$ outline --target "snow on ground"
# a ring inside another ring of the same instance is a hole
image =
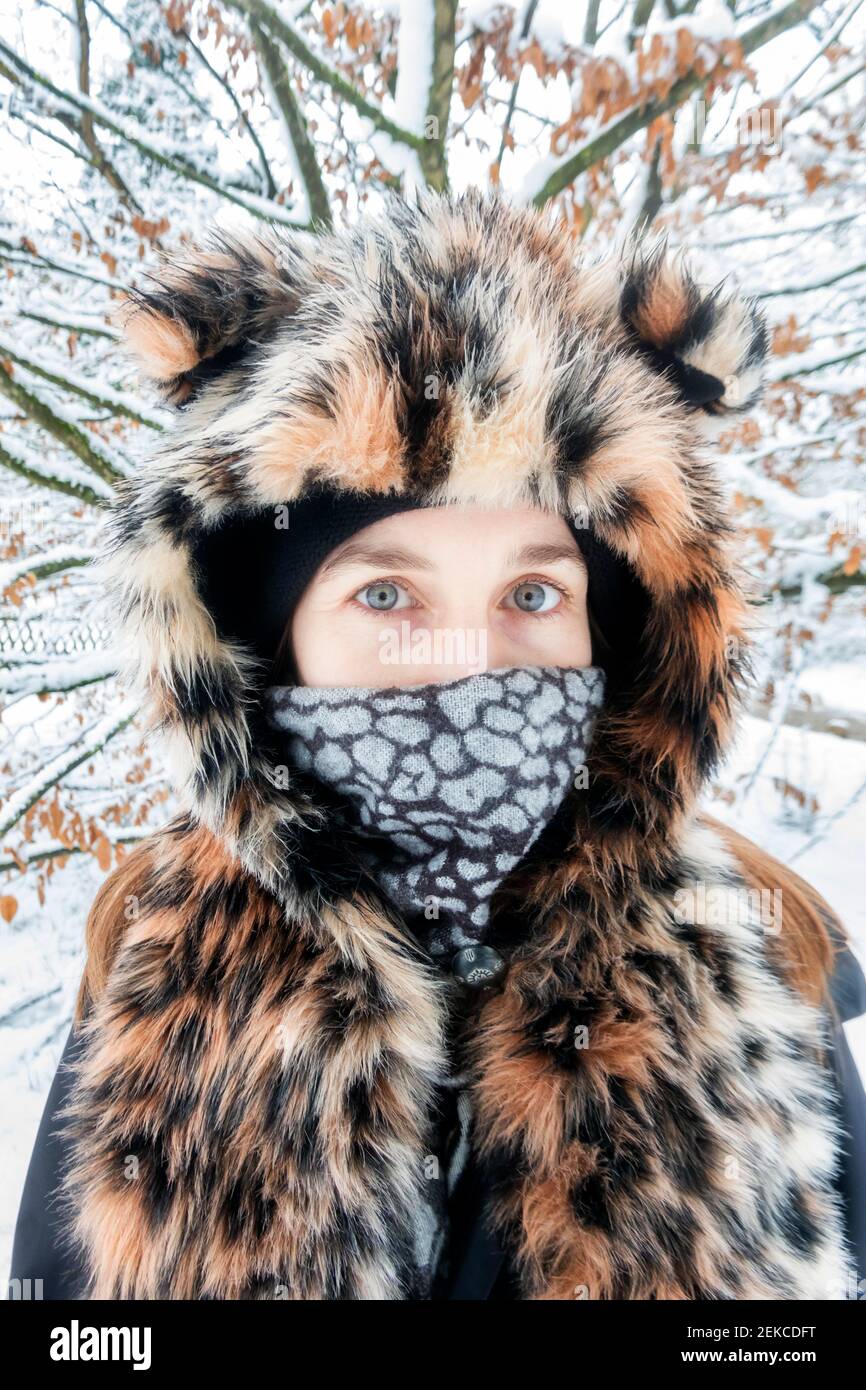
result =
[[[863,893],[863,851],[866,844],[866,743],[784,726],[779,733],[750,791],[728,806],[721,799],[708,806],[712,813],[748,836],[815,885],[845,923],[861,961],[866,961],[866,900]],[[734,752],[719,780],[730,789],[745,788],[766,751],[771,727],[763,720],[744,719]],[[780,814],[779,781],[814,793],[820,805],[815,813],[791,800],[787,812]]]
[[[846,710],[852,713],[866,712],[866,668],[852,671],[851,666],[841,662],[833,662],[803,671],[799,679],[800,688],[812,698],[832,708],[843,703]],[[844,691],[844,699],[839,698]]]
[[[853,952],[866,970],[866,901],[863,890],[863,861],[866,844],[866,743],[784,726],[770,745],[772,729],[764,720],[745,719],[736,746],[721,780],[730,789],[752,787],[730,806],[721,800],[712,804],[712,813],[764,847],[814,885],[834,909],[847,930]],[[863,673],[841,665],[816,670],[810,689],[851,709],[859,708],[856,690],[863,687]],[[862,1081],[866,1088],[866,1024],[854,1021],[844,1029]],[[780,784],[807,789],[817,797],[818,807],[800,807],[790,795],[782,799]],[[780,801],[787,809],[780,815]]]
[[[765,721],[746,719],[735,750],[720,779],[721,787],[737,791],[739,799],[729,806],[722,798],[707,803],[712,812],[761,844],[813,882],[845,921],[860,960],[866,965],[866,903],[863,892],[863,850],[866,845],[866,744],[799,729],[781,728],[767,754],[770,727]],[[13,1228],[30,1153],[44,1103],[67,1033],[83,962],[83,931],[89,904],[103,876],[93,859],[72,859],[51,880],[44,909],[16,885],[22,908],[11,924],[0,929],[0,1152],[3,1166],[0,1181],[0,1267],[8,1270]],[[821,679],[821,692],[829,701],[835,691],[851,692],[860,676],[843,666]],[[814,791],[819,808],[800,808],[792,797],[782,798],[779,783]],[[866,1078],[866,1036],[848,1033],[862,1072]]]

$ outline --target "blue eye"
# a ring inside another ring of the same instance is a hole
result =
[[[561,598],[561,592],[551,585],[536,581],[525,581],[515,587],[509,596],[513,603],[507,603],[507,606],[513,606],[527,613],[534,613],[548,611],[556,607]]]
[[[366,586],[355,595],[355,599],[364,606],[379,611],[389,611],[394,609],[408,606],[409,596],[400,586],[390,581],[377,581]],[[401,597],[408,601],[401,603]]]

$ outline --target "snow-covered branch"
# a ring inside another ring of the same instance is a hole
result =
[[[358,91],[342,73],[313,50],[295,25],[285,18],[277,6],[262,0],[226,0],[227,5],[249,20],[255,19],[281,43],[307,70],[317,80],[325,84],[335,96],[346,101],[371,123],[375,130],[384,132],[393,140],[422,152],[424,138],[401,126],[386,115],[384,111]]]
[[[29,696],[64,692],[105,681],[116,674],[118,663],[116,656],[109,651],[100,650],[67,660],[52,659],[47,661],[22,664],[0,673],[0,692],[9,700],[17,700]]]
[[[255,18],[249,22],[258,55],[271,90],[274,103],[282,118],[287,148],[305,193],[307,206],[305,212],[306,220],[327,229],[333,224],[330,201],[323,179],[316,150],[310,136],[306,120],[292,88],[291,74],[284,61],[277,43]]]
[[[85,432],[57,405],[52,407],[24,385],[0,359],[0,391],[16,404],[25,416],[44,429],[79,458],[97,477],[110,484],[116,483],[128,474],[128,468],[120,464],[118,458],[110,452],[107,446],[94,435]]]
[[[43,88],[76,111],[88,115],[95,124],[107,130],[133,148],[180,178],[199,184],[218,196],[234,203],[259,218],[306,228],[307,224],[300,222],[291,211],[275,201],[259,196],[253,191],[231,186],[191,160],[186,153],[158,140],[146,130],[134,122],[115,115],[98,101],[60,88],[45,74],[34,68],[4,42],[0,41],[0,53],[26,78],[37,87]]]
[[[140,214],[143,209],[96,137],[93,116],[85,110],[77,124],[77,130],[90,155],[93,166],[115,191],[125,205]],[[86,0],[74,0],[78,54],[78,70],[79,90],[87,98],[90,94],[90,32],[86,9]]]
[[[4,806],[0,823],[0,839],[6,835],[42,797],[61,781],[66,774],[100,751],[121,731],[131,723],[137,711],[136,701],[128,698],[109,714],[95,722],[69,747],[49,761],[30,781],[8,798]]]
[[[127,287],[121,280],[105,275],[90,268],[82,268],[60,258],[48,256],[20,244],[16,245],[0,236],[0,260],[55,272],[112,290],[125,291]]]
[[[806,729],[816,732],[832,734],[840,738],[866,742],[866,717],[862,713],[826,706],[822,703],[805,703],[791,701],[784,713],[783,726]],[[767,720],[773,717],[774,701],[761,701],[753,704],[748,711],[752,716]]]
[[[756,297],[762,300],[776,297],[812,293],[818,290],[828,288],[840,282],[866,270],[866,262],[862,261],[854,265],[835,270],[831,275],[797,285],[783,286],[759,292]]]
[[[767,371],[767,380],[776,383],[798,379],[804,376],[823,371],[830,367],[844,365],[866,355],[866,342],[848,351],[830,356],[823,352],[816,350],[811,353],[804,353],[783,357]]]
[[[52,312],[47,309],[39,310],[19,306],[18,311],[21,317],[55,329],[61,330],[79,337],[87,336],[104,338],[110,341],[119,341],[120,333],[105,323],[98,324],[92,319],[63,314],[62,309]]]
[[[0,564],[0,593],[4,592],[13,584],[30,574],[37,579],[49,577],[91,564],[96,559],[96,553],[92,550],[72,545],[58,545],[49,550],[24,556]]]
[[[109,489],[98,489],[95,480],[93,486],[72,476],[56,464],[51,467],[47,466],[29,450],[21,450],[19,445],[13,445],[4,434],[0,443],[0,465],[37,487],[61,493],[94,508],[107,508],[113,495]]]
[[[49,861],[87,853],[98,853],[97,845],[86,847],[79,845],[48,844],[50,845],[32,847],[15,852],[14,856],[0,861],[0,872],[24,871],[31,866]],[[142,826],[117,835],[104,837],[111,848],[120,845],[126,845],[138,843],[152,833],[151,826]],[[28,1000],[27,1005],[32,1004],[33,1000]]]
[[[610,156],[634,135],[679,106],[693,94],[724,74],[728,65],[724,57],[718,66],[707,71],[701,64],[673,83],[665,95],[639,105],[622,115],[612,117],[601,130],[564,156],[544,162],[527,178],[521,191],[521,198],[541,207],[569,186],[580,175]],[[762,20],[738,37],[743,56],[748,56],[779,35],[803,21],[817,5],[818,0],[790,0],[787,4]]]
[[[106,386],[98,385],[92,380],[68,369],[63,361],[55,362],[26,350],[13,347],[9,342],[0,338],[0,361],[7,359],[17,363],[36,375],[67,391],[89,401],[93,404],[116,415],[131,419],[154,430],[163,431],[169,420],[168,412],[150,409],[140,401]]]

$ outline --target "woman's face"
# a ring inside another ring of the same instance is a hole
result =
[[[449,506],[405,512],[370,525],[331,552],[312,579],[294,612],[291,640],[298,682],[311,686],[373,687],[404,686],[451,680],[482,670],[531,665],[577,667],[592,664],[586,597],[588,576],[578,547],[563,518],[529,507],[504,510]]]

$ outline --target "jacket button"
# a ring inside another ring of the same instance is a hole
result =
[[[452,969],[454,975],[466,985],[474,989],[482,989],[495,983],[505,971],[505,963],[501,955],[490,946],[481,945],[462,948],[453,958]]]

